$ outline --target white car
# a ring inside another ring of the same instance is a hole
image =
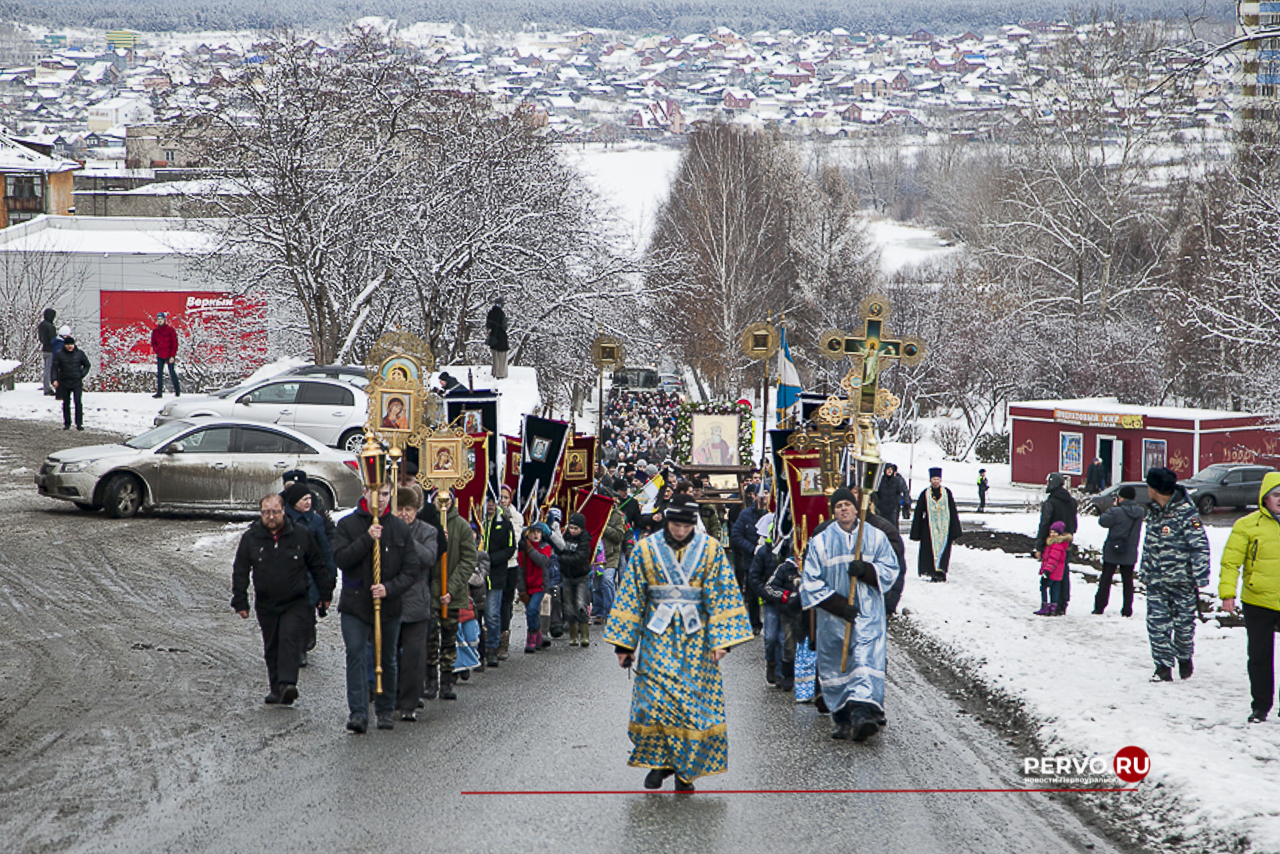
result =
[[[145,508],[225,510],[253,510],[263,495],[280,491],[284,472],[300,469],[307,473],[309,484],[328,509],[353,506],[360,500],[362,489],[356,456],[325,446],[311,438],[286,428],[236,420],[198,418],[172,421],[125,442],[65,449],[49,455],[34,480],[41,495],[72,502],[85,511],[104,509],[111,517],[126,518]]]
[[[367,417],[368,397],[363,391],[344,381],[324,378],[284,375],[202,396],[179,397],[164,406],[154,423],[158,426],[180,419],[205,416],[230,418],[274,424],[293,429],[325,444],[357,454],[363,445],[363,431]]]

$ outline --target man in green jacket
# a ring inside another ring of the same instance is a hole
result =
[[[453,670],[457,655],[456,647],[459,610],[469,603],[468,579],[476,567],[478,557],[474,533],[458,512],[452,495],[443,490],[437,493],[435,501],[441,515],[446,520],[447,560],[443,570],[447,584],[441,584],[441,564],[437,563],[433,570],[431,590],[446,590],[438,599],[439,604],[447,606],[447,618],[437,613],[436,628],[427,632],[427,683],[425,695],[428,699],[435,698],[437,690],[441,699],[450,700],[457,699],[453,687],[456,678]]]
[[[1243,566],[1243,591],[1240,597],[1247,636],[1248,671],[1252,698],[1252,711],[1247,722],[1260,723],[1266,719],[1275,698],[1274,677],[1274,635],[1280,628],[1280,471],[1266,474],[1260,489],[1259,510],[1235,522],[1220,561],[1221,573],[1219,591],[1224,610],[1231,614],[1236,608],[1237,581]]]

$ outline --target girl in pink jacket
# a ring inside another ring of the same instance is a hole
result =
[[[1066,563],[1067,552],[1073,536],[1065,532],[1065,524],[1059,521],[1052,524],[1042,555],[1042,562],[1040,571],[1041,581],[1040,586],[1042,605],[1035,615],[1054,616],[1059,614],[1059,601],[1062,581]]]

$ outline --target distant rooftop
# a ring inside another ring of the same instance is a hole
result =
[[[4,135],[0,135],[0,172],[26,172],[59,173],[80,168],[78,163],[73,161],[54,159],[41,154],[19,143],[12,138]]]
[[[0,252],[37,252],[75,254],[132,255],[169,255],[177,253],[198,253],[214,251],[215,241],[212,236],[192,228],[180,218],[132,217],[84,217],[44,215],[0,231]]]

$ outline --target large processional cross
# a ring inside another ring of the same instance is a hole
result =
[[[853,357],[854,363],[840,384],[848,398],[843,400],[833,395],[820,407],[815,417],[817,427],[800,431],[792,437],[787,447],[807,451],[819,451],[824,490],[829,494],[842,485],[844,474],[843,455],[846,448],[857,461],[866,463],[863,487],[875,482],[880,461],[873,420],[875,416],[888,417],[899,407],[900,399],[878,386],[885,368],[895,360],[907,365],[918,365],[925,356],[924,343],[914,337],[894,338],[885,322],[892,308],[886,297],[870,295],[860,305],[860,313],[864,318],[864,330],[861,338],[838,330],[828,330],[820,337],[820,353],[825,357],[835,359]]]

